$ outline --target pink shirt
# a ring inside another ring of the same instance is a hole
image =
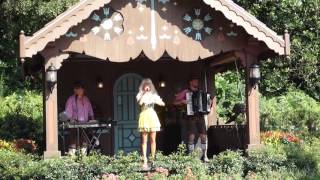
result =
[[[179,101],[186,100],[186,95],[188,91],[189,93],[189,89],[186,89],[182,91],[177,94],[176,93],[175,101]]]
[[[76,98],[76,97],[77,96],[73,95],[69,97],[66,103],[65,110],[65,112],[69,119],[73,119],[78,121],[81,122],[87,122],[89,119],[89,117],[93,117],[94,116],[92,108],[92,106],[89,99],[85,96],[80,100],[80,98]]]

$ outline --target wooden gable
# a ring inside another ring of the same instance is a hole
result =
[[[278,35],[248,13],[231,1],[227,0],[206,0],[202,1],[186,0],[125,0],[121,1],[99,0],[83,0],[63,14],[59,16],[31,37],[20,36],[20,54],[21,58],[29,57],[42,52],[48,48],[54,48],[57,52],[68,53],[82,53],[94,57],[115,62],[125,62],[135,58],[143,52],[150,60],[158,60],[165,52],[173,58],[185,61],[193,61],[210,57],[218,54],[222,52],[235,51],[245,49],[251,46],[251,41],[256,41],[254,49],[261,53],[268,51],[272,51],[280,55],[289,55],[289,36],[282,37]]]

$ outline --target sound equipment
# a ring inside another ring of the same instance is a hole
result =
[[[209,93],[200,90],[198,91],[190,91],[186,93],[187,107],[187,115],[191,115],[190,116],[194,115],[198,115],[198,114],[202,115],[210,113],[211,105],[211,97]]]

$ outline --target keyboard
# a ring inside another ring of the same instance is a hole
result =
[[[104,122],[102,123],[96,120],[91,120],[87,122],[66,122],[60,125],[63,127],[68,129],[79,128],[103,128],[101,127],[107,128],[111,128],[112,124],[111,122],[109,123]]]

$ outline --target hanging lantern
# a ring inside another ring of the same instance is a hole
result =
[[[257,84],[260,80],[261,78],[260,68],[259,65],[255,64],[254,64],[250,66],[250,79],[253,85]]]
[[[57,84],[57,69],[51,64],[48,68],[46,72],[46,80],[47,84],[50,84],[48,85],[53,86],[56,82]]]

